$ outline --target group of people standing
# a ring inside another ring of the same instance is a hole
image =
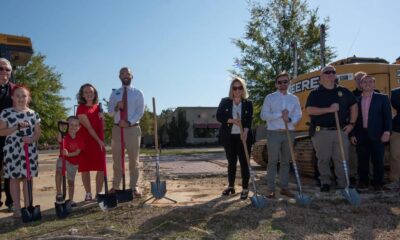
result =
[[[335,114],[337,114],[345,152],[345,158],[349,160],[349,151],[355,146],[357,158],[350,158],[350,175],[354,178],[358,175],[358,188],[362,190],[371,184],[375,190],[382,190],[384,182],[384,143],[391,141],[391,184],[398,184],[400,173],[400,89],[394,89],[391,94],[391,104],[397,112],[392,121],[391,106],[388,96],[380,93],[375,89],[375,78],[363,72],[356,73],[355,78],[357,89],[351,92],[337,83],[335,66],[328,65],[321,69],[319,87],[310,92],[305,107],[310,119],[310,134],[317,158],[321,192],[329,192],[332,184],[332,165],[336,176],[337,188],[347,188],[345,172],[342,166]],[[38,176],[38,156],[37,143],[41,132],[39,115],[29,107],[31,96],[29,89],[22,85],[16,85],[10,82],[12,67],[8,59],[0,58],[0,149],[0,165],[3,172],[5,191],[6,196],[5,205],[14,213],[14,217],[20,217],[20,186],[22,182],[25,205],[28,206],[27,179],[24,145],[28,146],[31,176]],[[73,200],[76,170],[81,172],[83,184],[86,192],[84,199],[89,202],[93,199],[90,181],[90,171],[96,171],[96,194],[101,192],[103,188],[105,147],[104,138],[104,115],[96,88],[92,84],[88,83],[81,86],[77,95],[78,106],[76,115],[68,118],[69,131],[63,139],[58,135],[58,141],[62,142],[63,150],[59,155],[67,160],[67,175],[69,186],[69,199]],[[265,97],[260,116],[267,124],[268,155],[267,176],[268,192],[267,197],[275,198],[277,167],[279,161],[280,194],[290,197],[295,196],[288,188],[290,163],[289,146],[286,131],[289,131],[293,142],[295,125],[303,118],[299,99],[288,91],[291,76],[286,72],[282,72],[275,79],[276,91]],[[128,68],[123,66],[118,73],[122,86],[112,92],[109,100],[108,113],[114,118],[114,125],[112,129],[112,150],[114,175],[111,193],[119,189],[122,173],[121,160],[124,153],[120,149],[126,149],[129,157],[130,185],[136,198],[142,195],[138,187],[139,169],[138,171],[141,134],[139,122],[144,113],[144,102],[143,93],[132,86],[133,72]],[[248,198],[249,168],[245,153],[243,143],[250,149],[254,139],[251,129],[253,118],[253,103],[249,100],[245,80],[235,76],[230,85],[229,96],[222,99],[218,107],[216,116],[221,125],[219,132],[219,141],[224,147],[228,163],[228,187],[222,191],[222,195],[230,195],[235,193],[236,166],[239,158],[242,178],[242,191],[239,198],[244,199]],[[58,160],[56,178],[56,203],[63,199],[61,192],[61,160]],[[373,167],[372,179],[370,179],[370,159]]]
[[[392,121],[391,105],[388,96],[375,89],[375,78],[364,72],[355,73],[356,88],[353,92],[338,84],[335,66],[329,65],[322,68],[320,72],[319,86],[310,92],[305,105],[306,112],[310,117],[309,134],[316,153],[320,187],[320,192],[329,192],[336,179],[336,189],[342,189],[348,187],[356,187],[361,191],[369,187],[376,191],[384,190],[384,144],[391,140],[391,172],[390,177],[391,183],[385,186],[399,188],[400,166],[400,99],[400,88],[392,90],[391,99],[393,108],[398,112]],[[286,72],[282,72],[275,79],[276,91],[266,96],[261,109],[260,118],[266,122],[267,130],[267,145],[268,153],[267,174],[268,198],[274,198],[276,194],[276,178],[279,161],[279,179],[280,194],[290,197],[294,197],[288,186],[288,178],[290,166],[289,142],[286,132],[289,131],[289,135],[293,143],[295,126],[302,117],[302,113],[299,98],[287,91],[290,84],[290,75]],[[240,120],[243,124],[245,133],[242,137],[247,141],[249,150],[253,141],[251,130],[253,107],[252,103],[248,98],[245,81],[235,76],[231,83],[228,97],[221,100],[217,112],[217,119],[221,124],[219,135],[219,141],[224,147],[228,163],[228,186],[221,195],[229,195],[235,193],[234,187],[237,159],[239,159],[242,177],[242,188],[241,199],[246,199],[248,194],[249,167],[245,159],[243,147],[240,143],[240,135],[238,129]],[[352,154],[349,162],[351,183],[347,182],[341,152],[337,126],[339,126],[344,150],[345,160],[349,159],[349,151],[353,150],[357,154]],[[372,175],[370,171],[370,161],[372,165]],[[240,118],[236,119],[239,112]]]
[[[0,161],[3,174],[6,197],[5,203],[9,210],[14,212],[14,217],[20,218],[20,186],[22,182],[25,206],[28,206],[27,179],[27,171],[25,161],[24,144],[28,145],[29,152],[30,170],[32,177],[38,176],[38,155],[37,142],[40,136],[40,116],[28,106],[31,100],[29,89],[22,85],[14,84],[10,81],[12,70],[10,62],[6,59],[0,57],[0,149]],[[76,205],[73,201],[75,175],[77,171],[81,172],[82,180],[86,193],[84,197],[84,201],[92,201],[93,197],[91,188],[90,171],[96,171],[96,194],[102,191],[104,175],[105,144],[104,139],[104,116],[96,88],[88,83],[81,86],[77,95],[78,106],[76,116],[67,117],[68,131],[65,137],[58,136],[58,141],[62,142],[63,149],[60,153],[60,158],[57,162],[56,183],[56,202],[62,201],[63,197],[61,193],[61,157],[66,158],[66,167],[69,189],[69,197],[72,202],[72,206]],[[138,187],[139,169],[138,171],[141,134],[139,122],[144,113],[144,102],[143,93],[132,86],[133,73],[128,67],[120,68],[119,77],[123,86],[112,91],[109,101],[108,112],[114,119],[114,125],[112,131],[112,147],[114,178],[111,193],[119,188],[122,174],[121,163],[122,156],[121,143],[125,143],[122,149],[126,149],[129,157],[130,185],[135,197],[141,197],[141,192]],[[4,203],[0,201],[0,206]]]

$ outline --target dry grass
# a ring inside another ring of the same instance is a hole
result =
[[[80,210],[64,220],[58,220],[53,216],[46,215],[41,222],[29,224],[15,223],[10,220],[0,220],[0,239],[18,239],[22,238],[35,239],[78,239],[82,238],[103,239],[246,239],[400,239],[400,197],[396,194],[372,195],[369,199],[364,200],[361,207],[353,207],[340,198],[325,198],[315,199],[310,207],[304,208],[285,200],[279,200],[269,201],[268,207],[263,209],[256,209],[250,205],[250,201],[239,201],[237,195],[231,198],[216,197],[210,201],[191,206],[175,206],[159,207],[144,205],[138,202],[122,204],[108,212],[101,212],[96,204]],[[203,184],[207,181],[219,188],[226,179],[221,178],[191,179],[193,183]]]

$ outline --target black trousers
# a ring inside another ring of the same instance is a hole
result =
[[[10,192],[10,180],[8,179],[4,179],[4,188],[3,190],[3,186],[0,183],[0,200],[1,202],[2,192],[4,191],[6,196],[5,206],[9,206],[13,204],[13,201]],[[0,141],[0,170],[2,173],[3,167],[3,159],[4,155],[3,153],[4,141]],[[3,179],[3,176],[0,176],[0,179]]]
[[[357,138],[357,143],[358,167],[359,181],[364,184],[368,185],[370,181],[369,180],[369,160],[371,159],[372,164],[373,168],[373,180],[372,184],[375,186],[382,186],[384,182],[384,145],[380,140],[372,140],[368,137],[368,133],[366,129],[363,129],[361,133]]]
[[[240,134],[231,134],[230,137],[229,143],[224,146],[226,157],[228,161],[228,179],[230,187],[234,187],[235,180],[236,176],[236,171],[237,161],[239,158],[240,168],[241,168],[242,184],[243,189],[248,189],[249,179],[250,175],[249,173],[249,169],[245,155],[244,150],[240,136]],[[251,151],[249,144],[248,147],[249,155]]]

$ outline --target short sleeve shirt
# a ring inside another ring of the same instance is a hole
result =
[[[84,143],[81,137],[77,134],[75,138],[73,138],[69,135],[71,134],[67,134],[64,139],[65,149],[70,153],[74,152],[78,150],[83,151],[84,149]],[[76,165],[78,164],[80,159],[81,153],[77,156],[73,157],[67,157],[66,160],[70,163],[74,165]]]
[[[342,127],[348,123],[350,119],[350,107],[357,103],[355,96],[346,88],[339,86],[333,89],[327,89],[321,85],[312,91],[307,98],[306,107],[312,107],[325,108],[329,107],[334,103],[339,103],[339,116],[340,126]],[[320,115],[310,115],[311,121],[315,126],[328,127],[336,127],[334,113],[328,113]]]

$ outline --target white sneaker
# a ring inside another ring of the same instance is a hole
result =
[[[385,185],[384,184],[384,188],[391,190],[398,190],[400,187],[399,181],[394,181],[392,182]]]
[[[85,198],[86,203],[87,202],[92,201],[92,195],[89,191],[87,194],[86,192]]]

